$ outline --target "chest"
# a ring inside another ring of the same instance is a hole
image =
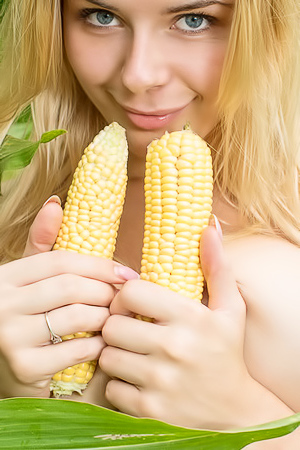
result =
[[[144,181],[136,179],[128,183],[124,207],[119,229],[115,253],[115,260],[129,267],[138,272],[140,271],[140,266],[142,255],[142,250],[144,231]]]

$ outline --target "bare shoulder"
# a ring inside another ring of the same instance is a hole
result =
[[[282,239],[262,236],[252,236],[245,238],[241,238],[225,244],[226,253],[247,306],[247,318],[245,348],[245,358],[251,374],[265,385],[294,410],[300,412],[300,392],[299,388],[300,370],[300,248]]]
[[[281,304],[288,294],[294,294],[290,300],[295,300],[295,296],[300,300],[300,248],[282,239],[263,236],[248,236],[250,237],[241,238],[228,242],[224,245],[226,253],[237,280],[247,296],[249,301],[256,303],[256,298],[260,299],[262,293],[267,296],[271,295],[273,299],[280,296]],[[253,296],[254,293],[259,296]]]

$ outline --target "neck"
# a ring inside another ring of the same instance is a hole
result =
[[[129,154],[128,165],[128,176],[129,180],[131,180],[144,179],[145,169],[145,155],[142,157],[137,156],[133,154]]]

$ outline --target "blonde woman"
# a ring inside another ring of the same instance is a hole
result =
[[[58,370],[81,361],[99,358],[99,369],[81,399],[111,406],[132,415],[153,417],[183,426],[222,429],[248,426],[288,416],[300,410],[299,384],[300,370],[299,291],[300,244],[299,175],[300,67],[299,0],[214,0],[210,1],[152,0],[10,0],[1,26],[3,34],[0,79],[0,121],[3,138],[12,120],[31,102],[36,136],[49,129],[65,128],[69,133],[39,151],[30,166],[3,184],[1,201],[0,338],[2,364],[1,396],[49,396],[50,377]],[[213,211],[221,223],[224,237],[222,244],[215,227],[209,227],[204,236],[201,254],[208,287],[207,306],[189,301],[177,294],[137,279],[141,254],[144,213],[143,185],[145,150],[150,141],[164,132],[180,129],[186,121],[212,145],[215,180]],[[95,258],[51,251],[61,220],[59,197],[64,201],[71,176],[83,149],[103,125],[115,120],[126,128],[130,151],[128,191],[117,244],[116,257],[125,266]],[[56,334],[62,335],[81,330],[101,330],[102,336],[50,345],[44,314],[47,310]],[[294,433],[287,437],[251,446],[264,449],[298,448],[299,436]],[[154,323],[141,322],[133,318],[136,313],[155,318]],[[116,294],[112,284],[125,284]]]

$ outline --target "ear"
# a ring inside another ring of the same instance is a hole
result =
[[[62,222],[63,212],[60,203],[59,197],[53,195],[43,206],[37,215],[30,229],[23,257],[30,256],[39,253],[50,251],[54,244]]]

